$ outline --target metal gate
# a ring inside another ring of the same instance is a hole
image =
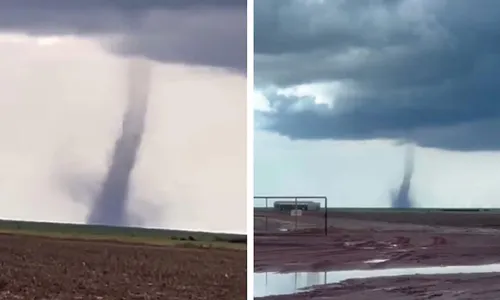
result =
[[[328,234],[328,199],[324,196],[254,196],[254,233],[288,232],[301,233],[311,233],[324,232],[324,236]]]

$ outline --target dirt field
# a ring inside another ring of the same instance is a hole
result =
[[[368,213],[358,214],[331,214],[328,220],[329,232],[327,238],[322,234],[324,218],[319,215],[308,214],[299,218],[296,226],[294,219],[281,213],[269,212],[256,223],[255,250],[255,272],[270,271],[288,272],[311,271],[326,271],[331,270],[453,265],[473,265],[500,262],[500,230],[496,229],[500,224],[500,214],[486,213],[415,213],[391,214],[387,213],[373,214]],[[356,284],[343,287],[342,296],[333,299],[363,299],[360,292],[360,287],[374,280],[358,280]],[[423,280],[414,275],[403,284],[405,288],[418,290]],[[438,276],[433,282],[428,290],[441,289],[440,281],[443,276]],[[416,299],[418,298],[389,298],[390,293],[380,290],[384,299]],[[263,220],[267,217],[268,229],[275,229],[270,233],[264,233]],[[387,260],[380,263],[368,264],[364,262],[373,259]],[[309,299],[313,292],[298,297],[285,299]],[[300,230],[278,231],[289,226]],[[474,297],[462,299],[491,299]],[[394,284],[391,280],[386,281],[388,286]],[[481,284],[479,279],[472,281]],[[496,299],[500,300],[500,292]],[[431,299],[423,297],[418,299]]]
[[[230,249],[202,249],[197,246],[154,246],[98,241],[86,241],[6,234],[0,234],[0,299],[48,299],[52,300],[75,299],[203,299],[246,299],[246,251]]]

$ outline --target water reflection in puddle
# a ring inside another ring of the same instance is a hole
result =
[[[364,261],[364,263],[371,264],[375,264],[385,262],[389,260],[387,259],[374,259],[370,260]]]
[[[336,283],[349,279],[360,278],[366,278],[388,276],[399,276],[421,274],[421,275],[440,274],[475,273],[479,273],[500,272],[500,264],[488,264],[490,265],[468,266],[455,266],[433,267],[386,269],[357,270],[320,272],[275,273],[254,273],[254,297],[262,297],[272,295],[292,294],[312,286],[325,284]]]

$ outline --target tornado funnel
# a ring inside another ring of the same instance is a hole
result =
[[[126,226],[131,224],[128,216],[127,209],[129,195],[131,176],[137,161],[138,154],[144,132],[148,103],[150,85],[151,69],[149,62],[140,58],[133,58],[128,61],[127,74],[127,100],[126,107],[122,121],[121,132],[118,138],[116,139],[110,160],[109,167],[98,194],[94,201],[87,219],[87,223],[117,226]]]
[[[413,174],[414,166],[414,144],[409,144],[406,149],[405,164],[405,169],[402,182],[398,190],[394,194],[392,198],[392,208],[413,208],[414,204],[411,198],[410,192],[411,182]]]

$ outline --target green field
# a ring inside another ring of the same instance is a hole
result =
[[[473,212],[492,213],[500,214],[500,209],[496,208],[435,208],[410,208],[406,209],[390,208],[341,208],[337,207],[333,208],[328,208],[328,212],[343,213],[341,212],[350,213],[411,213],[447,213],[445,212],[454,213],[469,213]],[[272,207],[254,207],[254,212],[261,212],[272,211],[275,209]],[[319,210],[324,212],[324,207]]]
[[[445,208],[419,208],[403,209],[381,208],[327,208],[327,217],[332,220],[336,219],[352,219],[370,221],[378,221],[400,223],[408,223],[426,225],[456,226],[463,227],[477,227],[500,228],[500,209],[470,208],[457,209]],[[266,208],[254,207],[254,213],[256,214],[277,211],[273,208]],[[324,208],[316,212],[321,217],[325,211]]]
[[[132,243],[159,245],[172,245],[190,247],[208,247],[225,248],[246,249],[246,235],[236,234],[201,232],[174,230],[157,229],[126,227],[118,227],[94,225],[72,224],[41,222],[36,222],[5,220],[0,220],[0,233],[31,235],[42,236],[57,238],[67,238],[89,240],[101,240]]]

